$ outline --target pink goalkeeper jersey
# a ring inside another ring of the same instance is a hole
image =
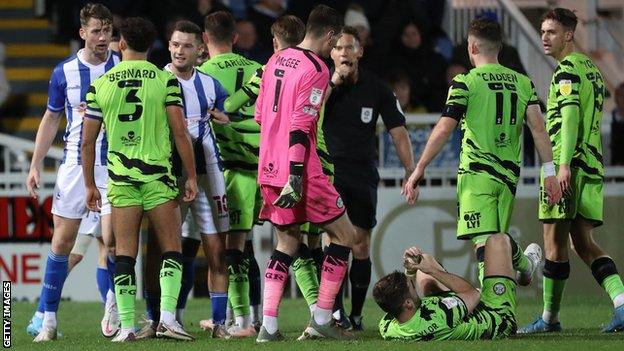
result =
[[[329,71],[326,65],[311,51],[298,48],[288,48],[274,54],[265,67],[256,104],[255,119],[261,126],[261,137],[258,170],[258,180],[259,184],[283,187],[287,182],[290,171],[289,166],[291,160],[299,161],[293,151],[289,151],[289,132],[296,130],[301,130],[307,134],[308,144],[304,157],[304,177],[308,178],[323,174],[320,160],[316,151],[316,125],[326,89],[329,79]]]

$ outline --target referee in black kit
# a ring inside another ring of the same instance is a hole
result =
[[[335,166],[335,177],[334,184],[345,204],[348,215],[356,230],[353,251],[353,259],[349,276],[352,292],[352,307],[348,322],[343,314],[342,301],[342,293],[336,299],[335,310],[341,309],[341,322],[344,328],[351,324],[354,330],[362,330],[362,310],[371,277],[371,266],[369,245],[372,229],[376,224],[377,189],[380,178],[377,169],[376,142],[375,133],[379,115],[392,138],[399,157],[405,169],[405,177],[409,176],[414,168],[413,154],[405,119],[394,94],[386,84],[372,74],[358,67],[358,62],[363,53],[356,28],[345,26],[331,53],[335,68],[330,83],[331,92],[326,103],[323,130],[327,146]]]

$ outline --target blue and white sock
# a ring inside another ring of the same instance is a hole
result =
[[[52,327],[56,327],[56,320],[55,316],[60,302],[63,286],[68,273],[68,255],[58,255],[50,251],[47,261],[44,277],[43,291],[44,303],[44,309],[46,312],[44,318],[44,326]]]
[[[96,274],[96,280],[101,299],[103,303],[106,303],[106,298],[109,288],[109,284],[110,284],[108,272],[107,268],[97,267]]]
[[[214,292],[210,292],[210,296],[212,309],[212,318],[215,325],[221,324],[225,324],[226,316],[227,303],[228,297],[227,292],[220,293]]]

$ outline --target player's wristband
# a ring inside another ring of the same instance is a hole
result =
[[[554,176],[556,175],[556,171],[555,166],[553,161],[549,161],[551,162],[546,162],[542,164],[543,173],[545,178],[548,177]]]
[[[408,277],[412,277],[416,275],[416,272],[411,273],[406,269],[405,268],[404,274]]]

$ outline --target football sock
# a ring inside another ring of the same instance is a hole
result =
[[[315,263],[319,277],[320,278],[321,267],[322,267],[324,257],[324,253],[322,247],[318,247],[311,250],[311,255]]]
[[[616,308],[624,304],[624,286],[618,273],[617,268],[613,260],[609,257],[600,257],[593,261],[591,265],[591,270],[592,274],[598,283],[603,287],[610,297],[615,307]]]
[[[184,309],[188,298],[188,296],[194,285],[195,275],[194,263],[198,248],[202,243],[198,240],[187,238],[182,238],[182,271],[180,292],[177,303],[176,309]]]
[[[512,250],[512,260],[513,268],[517,271],[524,273],[530,272],[533,267],[532,263],[524,253],[520,249],[516,241],[512,237],[508,235],[509,237]]]
[[[483,286],[484,271],[485,267],[484,260],[485,250],[485,246],[481,246],[476,249],[475,253],[477,261],[478,274],[478,278],[480,286]]]
[[[245,251],[244,251],[249,263],[249,268],[248,273],[250,306],[253,312],[254,322],[260,321],[261,310],[260,306],[262,301],[261,288],[262,290],[259,266],[254,253],[252,240],[247,240],[245,243]]]
[[[229,276],[228,299],[235,316],[249,315],[250,311],[249,296],[249,280],[248,276],[249,266],[249,262],[245,257],[243,251],[232,249],[226,249],[226,261],[228,266]],[[240,326],[244,328],[248,326]]]
[[[490,235],[489,234],[479,235],[472,238],[472,242],[474,247],[476,247],[475,254],[478,264],[477,263],[478,274],[477,274],[480,286],[484,285],[483,284],[484,272],[485,267],[484,263],[485,251],[485,244]]]
[[[50,251],[48,257],[44,276],[43,295],[45,297],[44,306],[44,310],[50,312],[55,312],[58,310],[58,306],[60,302],[63,286],[68,273],[68,255],[58,255]]]
[[[180,293],[182,274],[182,256],[180,252],[172,251],[162,253],[162,265],[160,271],[160,278],[159,280],[161,292],[160,304],[161,318],[164,311],[174,313],[176,312],[177,299]]]
[[[57,328],[56,312],[50,311],[45,311],[44,314],[42,325],[43,328]]]
[[[371,276],[371,263],[370,258],[362,259],[357,259],[353,258],[349,275],[351,286],[351,301],[352,305],[351,312],[351,316],[361,316],[363,307],[370,282]]]
[[[144,289],[144,295],[146,302],[146,313],[149,320],[156,321],[160,320],[160,297],[157,293]]]
[[[134,267],[136,262],[134,258],[128,256],[118,255],[115,260],[116,271],[115,274],[115,294],[117,305],[119,318],[121,322],[121,327],[125,329],[134,328],[135,307],[136,283],[135,271]]]
[[[115,261],[116,259],[114,255],[110,254],[108,255],[107,256],[107,270],[109,278],[109,289],[113,291],[115,291],[114,285],[115,283],[115,266],[116,268]]]
[[[212,320],[215,325],[220,324],[225,324],[227,303],[228,295],[227,297],[227,292],[210,292],[211,305],[212,309]]]
[[[570,266],[568,261],[562,262],[551,261],[546,258],[543,270],[543,293],[544,311],[542,318],[548,323],[554,323],[558,322],[558,316],[566,282],[569,276],[570,270]]]
[[[308,246],[302,243],[299,248],[299,256],[292,264],[296,282],[308,306],[315,304],[317,302],[319,285],[317,272],[315,263],[311,256]]]
[[[108,272],[107,268],[97,267],[96,274],[96,279],[98,290],[99,291],[102,302],[105,303],[106,301],[106,296],[108,292],[109,288],[109,279]]]
[[[348,247],[332,243],[327,248],[322,270],[321,277],[317,307],[314,312],[314,318],[317,324],[325,324],[331,321],[332,315],[332,308],[334,305],[334,301],[348,269],[348,260],[351,249]]]
[[[267,268],[265,272],[264,300],[263,303],[263,326],[265,322],[265,317],[268,324],[264,326],[271,335],[277,330],[277,319],[279,307],[283,293],[283,291],[288,279],[288,270],[294,258],[278,250],[274,250],[267,264]]]

